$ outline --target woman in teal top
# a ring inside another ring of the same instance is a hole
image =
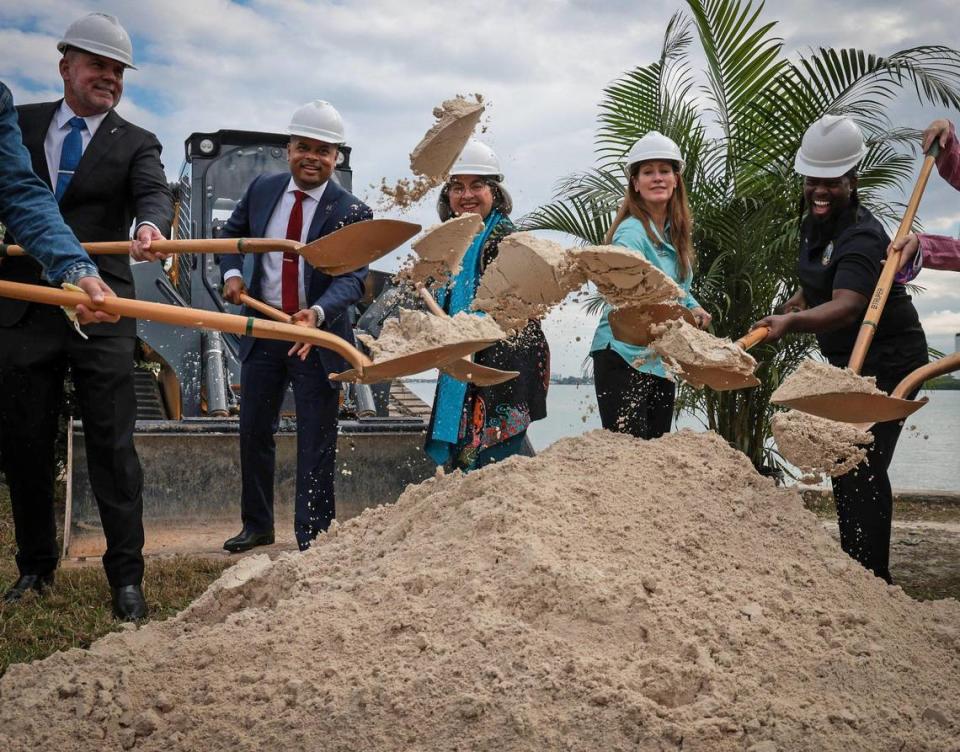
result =
[[[679,149],[671,139],[653,130],[640,139],[629,151],[625,167],[628,181],[624,198],[604,242],[637,251],[676,282],[685,292],[683,304],[691,310],[699,326],[705,327],[711,318],[690,293],[694,253],[691,237],[691,216],[681,175],[684,165]],[[591,346],[591,353],[594,363],[594,382],[602,425],[605,429],[628,433],[643,439],[657,438],[670,430],[675,400],[675,383],[669,379],[659,356],[650,348],[629,345],[615,338],[608,323],[608,306],[603,313]]]

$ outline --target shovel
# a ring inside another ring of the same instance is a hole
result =
[[[292,323],[292,316],[268,304],[254,298],[245,293],[241,293],[239,297],[242,303],[268,317],[276,321],[287,323]]]
[[[356,369],[339,374],[331,374],[329,379],[337,381],[354,381],[367,384],[416,373],[435,367],[434,358],[459,357],[459,355],[445,356],[446,348],[459,347],[464,343],[455,344],[420,352],[398,358],[386,360],[364,366],[359,375],[355,379],[353,375]],[[245,293],[241,293],[240,298],[243,303],[276,321],[289,322],[292,318],[282,311],[252,297]],[[419,357],[432,364],[419,368]],[[515,372],[505,372],[487,368],[497,374],[515,374]],[[472,368],[485,368],[481,366],[474,367],[468,360],[464,362]],[[499,383],[513,377],[511,375],[493,383]],[[358,356],[365,357],[360,351],[356,350]],[[477,348],[473,348],[469,352],[474,352]],[[445,366],[440,370],[448,370]],[[471,377],[470,381],[477,381]],[[460,378],[453,374],[455,378]]]
[[[339,374],[330,374],[328,379],[335,381],[371,384],[413,374],[447,365],[452,361],[462,358],[487,347],[498,340],[492,339],[471,340],[433,348],[374,363],[361,369],[354,368]]]
[[[753,374],[745,374],[715,366],[705,366],[682,362],[672,358],[673,362],[679,367],[676,371],[678,376],[693,383],[701,383],[717,391],[723,391],[747,388],[759,385],[759,381]],[[768,327],[758,327],[745,335],[734,343],[738,347],[747,350],[764,339],[768,331]]]
[[[0,296],[57,306],[72,307],[82,304],[94,310],[102,310],[126,317],[150,320],[193,328],[215,329],[224,332],[300,343],[307,342],[336,352],[346,359],[354,368],[341,374],[330,374],[331,380],[375,383],[428,370],[487,347],[497,340],[477,340],[461,342],[374,363],[363,353],[338,336],[317,329],[245,316],[109,296],[102,304],[95,306],[85,293],[66,291],[46,286],[0,281]]]
[[[438,369],[459,381],[475,383],[480,386],[490,386],[506,382],[518,376],[519,371],[507,371],[477,364],[465,358],[457,360]],[[436,302],[433,297],[425,287],[419,286],[418,291],[426,306],[431,313],[440,317],[448,316]]]
[[[777,403],[781,405],[817,416],[839,421],[859,423],[874,421],[898,420],[907,417],[922,406],[922,402],[843,392],[826,392]],[[852,351],[847,368],[859,375],[899,266],[901,252],[891,248],[868,307]],[[935,139],[926,154],[918,179],[894,239],[895,243],[909,233],[912,227],[920,200],[939,151],[939,143]],[[882,408],[875,402],[878,398],[885,401]]]
[[[421,225],[390,219],[372,219],[348,225],[305,245],[292,240],[256,238],[239,238],[156,240],[151,243],[151,250],[160,253],[260,253],[281,251],[296,252],[314,267],[332,276],[338,276],[358,269],[394,250],[419,232]],[[86,243],[82,245],[92,255],[126,255],[129,251],[129,241]],[[20,246],[0,244],[0,257],[27,255]]]
[[[468,360],[459,359],[439,370],[449,373],[452,377],[462,381],[471,381],[483,386],[501,383],[517,376],[518,372],[500,370],[474,364]],[[241,293],[240,298],[244,304],[277,321],[289,322],[292,318],[282,311],[252,297],[245,293]],[[374,383],[366,381],[372,368],[374,377],[384,364],[395,364],[398,359],[391,359],[363,368],[363,379],[355,379],[361,383]],[[410,375],[436,366],[430,366],[397,375]],[[430,296],[437,311],[440,315],[447,316]],[[352,378],[335,378],[331,376],[332,380],[345,381],[352,381]],[[425,293],[429,298],[429,293],[421,287],[421,296]],[[423,351],[432,353],[440,347],[433,350]]]
[[[917,400],[909,400],[905,397],[929,379],[960,369],[960,353],[953,353],[916,369],[906,376],[894,389],[889,397],[884,395],[854,394],[848,395],[848,399],[856,405],[856,415],[870,414],[869,422],[860,423],[856,427],[867,431],[874,423],[901,419],[910,415],[928,402],[928,398],[924,397]],[[905,415],[903,410],[910,410]]]
[[[678,304],[665,303],[643,306],[628,306],[616,309],[610,312],[608,319],[614,337],[618,340],[634,346],[647,346],[654,338],[650,330],[653,325],[681,319],[692,325],[696,326],[696,320],[688,308]]]
[[[127,317],[155,321],[193,328],[213,329],[228,333],[295,342],[306,342],[335,351],[343,357],[356,369],[362,370],[371,364],[370,359],[343,339],[330,333],[291,324],[268,321],[246,316],[116,297],[107,297],[102,304],[95,306],[85,293],[62,290],[46,286],[0,281],[0,296],[57,306],[72,307],[81,304],[92,309],[101,310]]]

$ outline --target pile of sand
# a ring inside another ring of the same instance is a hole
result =
[[[771,397],[771,401],[778,403],[809,396],[831,393],[856,393],[886,395],[883,391],[877,388],[875,378],[861,376],[846,368],[839,368],[824,362],[808,359],[803,361],[797,369],[784,380]]]
[[[467,213],[430,227],[411,246],[418,256],[402,268],[397,277],[415,284],[434,285],[442,285],[458,273],[465,253],[475,236],[483,227],[483,219],[477,214]]]
[[[483,113],[484,107],[479,101],[471,102],[459,95],[457,98],[444,101],[441,106],[434,109],[433,114],[437,121],[410,154],[410,166],[413,173],[431,178],[444,178],[467,142]]]
[[[684,321],[680,320],[662,323],[651,328],[655,338],[650,345],[661,357],[667,367],[680,375],[695,387],[700,388],[703,384],[697,382],[690,372],[693,368],[715,368],[745,376],[752,376],[757,365],[756,360],[745,350],[727,338],[719,338]]]
[[[587,279],[594,283],[600,293],[612,307],[638,306],[675,301],[683,297],[683,291],[676,283],[637,252],[616,246],[587,246],[573,251],[574,258]]]
[[[917,603],[847,558],[794,491],[778,489],[716,435],[684,432],[650,442],[600,431],[558,442],[535,459],[516,458],[468,475],[439,476],[407,490],[395,506],[371,510],[322,536],[307,553],[251,558],[225,573],[194,605],[174,619],[103,638],[86,651],[70,650],[34,664],[12,666],[0,682],[0,748],[7,750],[280,750],[691,750],[768,752],[877,750],[956,751],[960,726],[960,605],[955,601]]]
[[[469,341],[502,339],[507,335],[492,319],[461,312],[452,317],[440,317],[417,310],[401,309],[398,317],[389,319],[384,325],[378,338],[358,333],[357,338],[369,349],[372,359],[376,363],[447,345]]]
[[[793,410],[775,414],[771,422],[773,437],[782,456],[808,476],[818,476],[825,474],[834,477],[844,475],[866,459],[866,447],[873,442],[873,435],[855,425],[822,418]]]
[[[488,313],[505,329],[522,329],[530,319],[541,319],[571,292],[585,283],[585,278],[571,257],[571,253],[555,242],[524,232],[509,235],[500,242],[497,257],[486,269],[480,280],[472,307]]]

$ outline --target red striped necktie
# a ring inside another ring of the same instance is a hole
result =
[[[299,297],[299,263],[300,257],[298,253],[284,252],[283,256],[281,281],[282,285],[281,291],[282,309],[286,314],[293,314],[300,310]],[[303,208],[302,203],[307,194],[299,190],[294,190],[294,196],[295,202],[289,217],[286,235],[286,239],[301,242],[303,223]]]

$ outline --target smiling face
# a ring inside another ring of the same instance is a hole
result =
[[[827,221],[848,207],[851,201],[851,196],[857,185],[857,179],[855,175],[832,178],[805,177],[803,185],[804,198],[809,210],[810,215],[815,221],[822,222]]]
[[[287,149],[288,162],[291,174],[297,187],[303,190],[310,190],[318,187],[327,181],[331,176],[336,165],[338,146],[323,141],[295,135],[291,137]]]
[[[672,197],[677,185],[677,175],[672,162],[661,160],[648,160],[640,163],[631,178],[632,186],[650,212],[665,211],[668,203]]]
[[[59,70],[64,83],[64,97],[66,102],[76,115],[86,117],[102,114],[115,107],[120,101],[123,90],[123,78],[125,66],[118,61],[103,56],[69,48],[59,62]]]
[[[459,175],[451,177],[448,186],[448,194],[450,206],[453,213],[458,216],[467,213],[477,213],[485,220],[492,210],[494,201],[493,191],[482,175]]]

